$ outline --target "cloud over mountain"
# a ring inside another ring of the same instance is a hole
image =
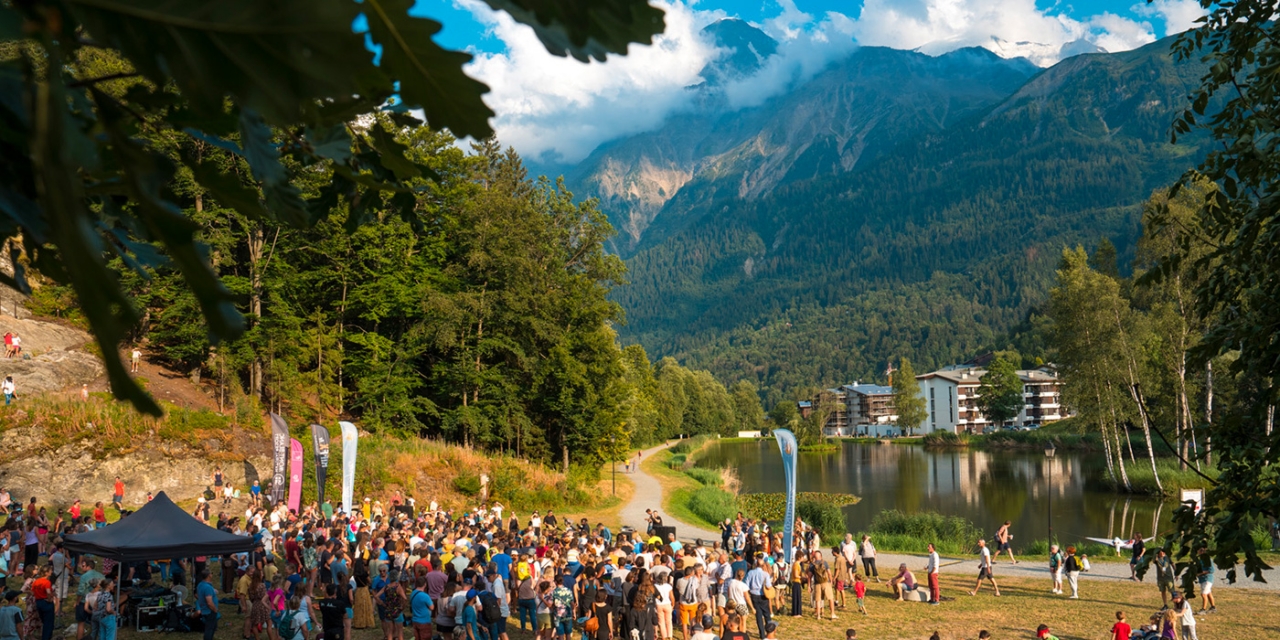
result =
[[[531,30],[477,0],[459,0],[506,48],[500,53],[479,52],[467,71],[493,88],[485,100],[499,115],[492,121],[500,139],[528,157],[542,162],[566,164],[577,162],[602,143],[659,127],[668,116],[689,109],[696,94],[688,88],[704,82],[703,69],[734,52],[718,48],[704,28],[731,15],[723,9],[705,8],[696,0],[653,1],[666,11],[667,30],[649,46],[630,46],[627,56],[586,64],[548,54]],[[832,11],[816,16],[798,9],[792,0],[779,0],[776,14],[754,24],[778,42],[776,54],[766,58],[754,75],[732,79],[721,86],[731,108],[755,106],[814,75],[863,44],[918,50],[934,56],[967,46],[983,46],[1005,57],[1025,57],[1045,67],[1068,55],[1099,48],[1109,51],[1131,50],[1158,37],[1151,21],[1161,22],[1168,33],[1188,28],[1199,14],[1196,0],[1162,0],[1133,6],[1130,18],[1108,12],[1077,19],[1056,8],[1038,9],[1033,0],[865,0],[855,16]]]

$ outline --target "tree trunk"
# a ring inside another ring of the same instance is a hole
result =
[[[1206,424],[1210,429],[1206,433],[1205,463],[1212,466],[1211,434],[1211,430],[1213,418],[1213,378],[1212,365],[1211,360],[1206,362]]]
[[[1113,454],[1107,432],[1105,419],[1099,414],[1098,424],[1101,432],[1109,475],[1113,483],[1116,483],[1118,480],[1113,459]],[[1093,385],[1099,411],[1101,410],[1102,403],[1095,377]]]
[[[1142,395],[1137,383],[1133,382],[1130,387],[1131,393],[1137,406],[1145,437],[1151,466],[1158,491],[1162,493],[1163,489],[1158,473],[1150,431],[1149,420]],[[1131,374],[1132,379],[1132,369]]]
[[[568,477],[569,471],[569,452],[567,446],[562,445],[563,465],[564,474]]]
[[[1124,347],[1128,377],[1128,385],[1132,396],[1137,406],[1143,431],[1153,475],[1159,491],[1163,491],[1156,464],[1153,444],[1151,436],[1149,419],[1138,386],[1136,364],[1128,347],[1127,336],[1124,329],[1118,306],[1113,306],[1114,317],[1121,343]],[[1113,305],[1117,304],[1113,300]]]
[[[249,233],[248,246],[248,251],[250,263],[250,291],[249,308],[250,322],[256,326],[260,321],[262,310],[262,278],[261,269],[265,245],[265,237],[262,227],[258,226]],[[250,391],[261,402],[264,388],[263,377],[263,362],[259,351],[255,349],[250,371]]]

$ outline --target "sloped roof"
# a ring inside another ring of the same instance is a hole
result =
[[[143,507],[114,524],[85,533],[66,536],[65,545],[68,550],[128,562],[201,556],[218,556],[251,551],[254,545],[253,538],[233,534],[211,527],[196,519],[172,502],[162,491]]]

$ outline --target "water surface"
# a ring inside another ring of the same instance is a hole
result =
[[[844,508],[852,531],[864,530],[876,513],[891,508],[906,512],[932,511],[965,517],[989,536],[1006,520],[1011,521],[1015,549],[1027,541],[1048,538],[1050,507],[1055,538],[1066,543],[1082,541],[1084,537],[1130,538],[1137,531],[1148,537],[1155,526],[1168,531],[1174,505],[1143,497],[1132,497],[1085,488],[1084,473],[1098,471],[1105,474],[1105,461],[1100,454],[1059,451],[1051,461],[1040,451],[954,449],[936,450],[914,445],[890,444],[858,444],[845,441],[835,453],[800,453],[797,475],[797,491],[846,492],[860,496],[861,502]],[[698,460],[698,466],[711,467],[736,466],[744,493],[785,491],[785,482],[780,454],[774,439],[755,442],[713,444]]]

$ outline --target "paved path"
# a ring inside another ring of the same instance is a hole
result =
[[[634,487],[633,499],[620,510],[620,519],[623,524],[642,532],[647,529],[646,509],[658,510],[665,524],[676,527],[678,536],[685,541],[700,538],[707,540],[715,540],[719,538],[718,533],[699,528],[679,521],[661,509],[663,493],[661,484],[652,476],[644,472],[642,468],[631,474]],[[647,460],[654,454],[667,448],[668,444],[663,444],[642,452],[642,460]]]

